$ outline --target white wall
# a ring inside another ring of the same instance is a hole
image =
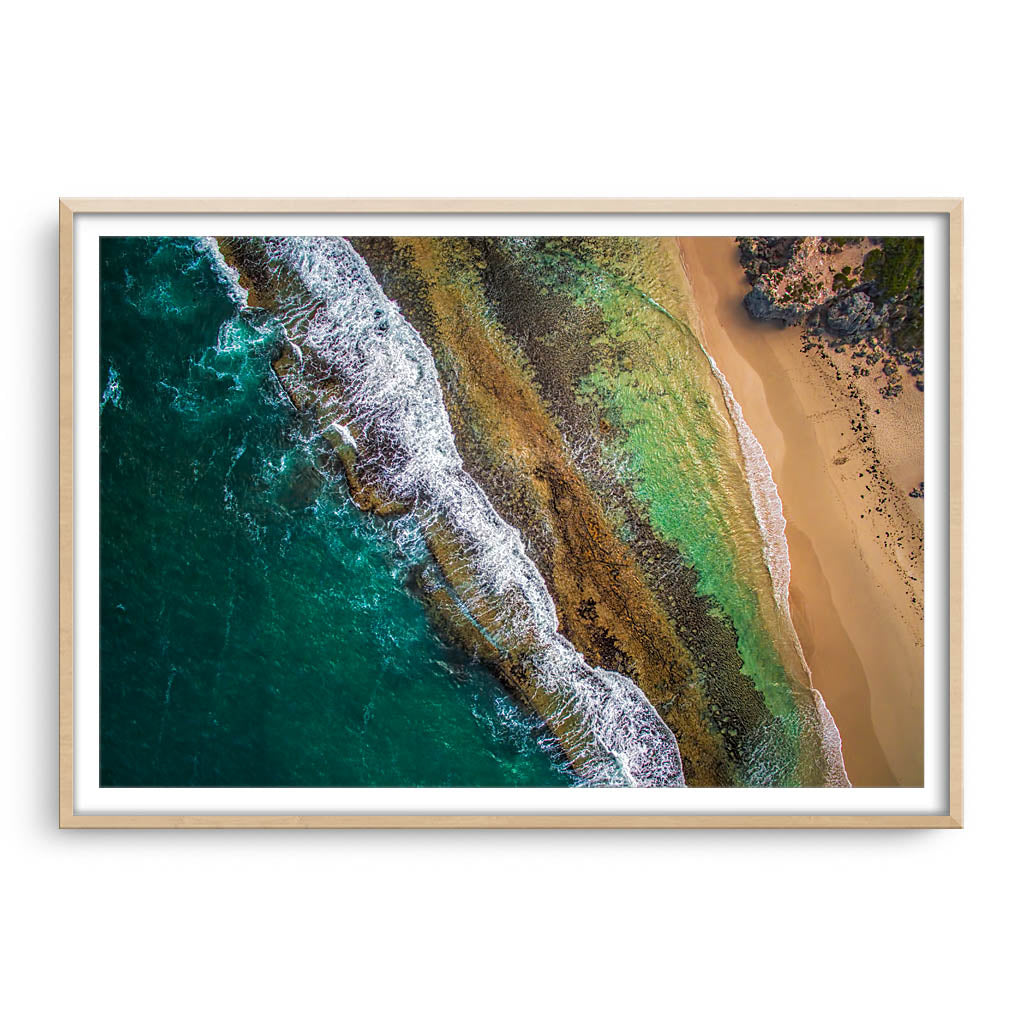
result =
[[[1021,570],[1019,448],[1021,281],[1019,12],[1008,4],[790,3],[788,21],[777,4],[631,4],[379,5],[377,19],[341,5],[180,3],[17,5],[6,13],[3,61],[4,291],[4,635],[0,770],[4,789],[3,1004],[7,1020],[376,1019],[638,1019],[660,1013],[681,1019],[949,1020],[1002,1014],[1019,954],[1020,887],[1016,788],[1021,699],[1018,581]],[[56,201],[58,195],[966,195],[967,203],[967,829],[956,834],[93,834],[56,831]]]

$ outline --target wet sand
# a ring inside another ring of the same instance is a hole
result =
[[[790,609],[815,683],[839,727],[848,776],[855,787],[923,785],[923,592],[922,501],[907,498],[907,491],[923,478],[923,397],[904,373],[904,394],[891,401],[878,396],[878,375],[854,376],[850,354],[803,352],[799,328],[784,329],[750,319],[740,303],[748,288],[732,238],[679,238],[679,247],[698,306],[707,348],[729,381],[750,426],[766,451],[783,504],[792,566]],[[851,424],[862,418],[868,426],[856,431]]]

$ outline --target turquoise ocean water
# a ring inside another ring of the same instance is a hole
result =
[[[101,407],[101,746],[102,786],[562,786],[576,783],[542,724],[508,697],[490,674],[443,644],[430,629],[423,608],[404,585],[410,569],[425,552],[403,522],[384,523],[354,508],[341,481],[322,475],[319,442],[289,406],[268,364],[278,331],[267,317],[238,310],[207,256],[188,238],[106,238],[101,241],[101,346],[98,389]]]

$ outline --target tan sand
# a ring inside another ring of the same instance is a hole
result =
[[[867,377],[855,376],[851,367],[867,365],[849,354],[802,350],[801,332],[751,320],[740,303],[748,288],[733,238],[680,238],[679,247],[703,323],[706,346],[729,381],[751,428],[765,449],[783,503],[792,568],[790,609],[814,679],[839,727],[848,774],[854,786],[923,785],[923,502],[906,495],[923,477],[923,397],[903,369],[904,394],[885,400],[877,392],[883,376],[876,365]]]

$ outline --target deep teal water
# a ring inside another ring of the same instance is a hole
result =
[[[409,528],[382,522],[355,509],[340,483],[319,470],[319,444],[284,399],[268,363],[277,330],[271,320],[237,309],[206,257],[186,238],[108,238],[101,241],[101,349],[99,373],[101,412],[101,784],[107,786],[565,786],[575,782],[542,724],[512,701],[489,673],[441,643],[405,583],[410,567],[425,554]]]

